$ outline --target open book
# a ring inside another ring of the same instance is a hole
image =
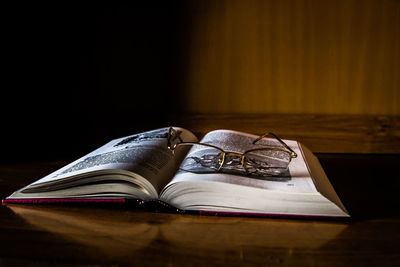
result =
[[[259,138],[255,135],[229,130],[217,130],[209,132],[199,141],[194,134],[183,128],[175,127],[158,129],[113,140],[85,156],[50,174],[20,189],[5,199],[2,203],[45,203],[68,202],[134,202],[140,205],[152,202],[172,207],[181,212],[206,214],[235,215],[321,217],[350,217],[324,172],[316,157],[303,145],[296,141],[282,140],[274,136]],[[286,155],[296,155],[285,159],[281,152]]]

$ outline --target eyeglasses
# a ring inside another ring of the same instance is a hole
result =
[[[243,170],[246,175],[257,176],[277,176],[282,175],[287,170],[292,159],[297,157],[297,154],[283,141],[273,133],[266,133],[253,140],[251,144],[258,147],[248,149],[242,153],[226,151],[221,148],[211,144],[192,142],[183,142],[179,132],[173,128],[169,128],[167,140],[167,147],[173,152],[180,147],[186,147],[190,148],[190,152],[181,165],[180,169],[191,172],[198,173],[223,172],[228,173],[243,174]],[[269,136],[278,141],[272,146],[263,144],[259,141]]]

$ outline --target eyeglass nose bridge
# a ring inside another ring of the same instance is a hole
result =
[[[222,152],[219,161],[219,166],[218,171],[220,170],[225,162],[225,160],[226,156],[231,155],[236,156],[241,158],[241,164],[245,170],[246,172],[247,170],[245,162],[245,154],[234,152]]]

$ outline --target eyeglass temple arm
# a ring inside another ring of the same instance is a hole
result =
[[[255,144],[260,140],[269,135],[273,137],[279,141],[283,146],[291,152],[291,156],[294,158],[298,157],[297,156],[297,153],[292,150],[286,143],[273,133],[269,132],[260,136],[256,139],[254,140],[252,144]]]
[[[176,147],[176,143],[174,147],[171,147],[171,140],[174,135],[176,139],[177,137],[182,144],[183,141],[181,137],[180,138],[180,133],[173,128],[171,126],[168,131],[167,141],[167,145],[169,149],[174,149]]]

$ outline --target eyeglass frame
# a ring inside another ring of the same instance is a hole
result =
[[[240,161],[243,168],[248,172],[246,165],[245,158],[246,158],[246,154],[251,152],[264,150],[279,151],[283,152],[288,153],[289,157],[289,161],[286,168],[288,168],[293,158],[297,158],[297,153],[292,149],[281,139],[276,135],[274,133],[268,132],[262,135],[261,135],[252,142],[253,146],[259,141],[264,138],[268,136],[272,136],[283,145],[285,149],[278,148],[274,147],[262,147],[250,149],[242,153],[226,151],[219,147],[210,144],[197,142],[184,142],[177,131],[171,126],[168,131],[167,141],[167,145],[168,149],[174,153],[175,149],[179,146],[184,145],[182,146],[189,145],[200,145],[205,146],[216,149],[221,151],[221,155],[219,161],[218,160],[219,166],[216,172],[217,172],[221,169],[224,164],[226,156],[231,155],[240,157],[241,161]],[[172,145],[171,138],[174,133],[177,139],[178,138],[180,142]]]

